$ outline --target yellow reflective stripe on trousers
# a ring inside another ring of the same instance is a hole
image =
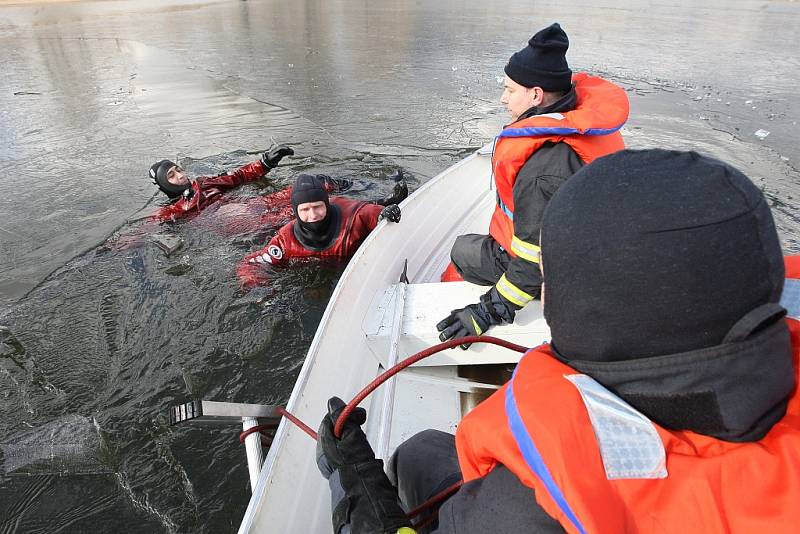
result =
[[[416,534],[416,532],[414,529],[407,527],[400,527],[396,532],[396,534]]]
[[[536,245],[524,241],[513,235],[511,246],[511,251],[520,257],[526,260],[537,264],[539,263],[540,247]]]
[[[505,298],[518,306],[523,307],[533,300],[533,297],[508,281],[505,274],[503,274],[498,282],[497,281],[496,287],[499,293]]]

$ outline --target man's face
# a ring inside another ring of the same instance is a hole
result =
[[[186,185],[189,183],[187,176],[185,172],[181,167],[177,166],[172,166],[167,173],[167,181],[172,184],[177,186],[181,186]]]
[[[541,89],[536,87],[532,88],[527,88],[517,83],[506,75],[504,79],[504,90],[501,98],[501,102],[506,108],[511,116],[512,122],[516,121],[520,115],[532,107],[541,103]]]
[[[298,216],[301,221],[310,223],[320,221],[324,219],[327,213],[327,207],[324,201],[317,201],[313,202],[302,203],[298,205],[297,210]]]

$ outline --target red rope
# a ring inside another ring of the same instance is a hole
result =
[[[277,411],[297,426],[316,441],[318,438],[317,432],[315,431],[298,418],[286,410],[285,408],[279,407]]]
[[[352,411],[373,391],[384,382],[407,367],[425,358],[442,351],[462,344],[479,343],[489,343],[497,345],[522,353],[528,352],[529,348],[518,345],[505,340],[489,336],[467,336],[462,338],[454,339],[432,346],[405,359],[378,376],[356,395],[344,409],[340,415],[334,427],[334,436],[340,439],[344,424]]]
[[[259,432],[263,430],[273,430],[278,427],[276,423],[267,423],[269,424],[257,425],[255,426],[243,431],[239,435],[239,439],[240,443],[244,443],[246,437],[254,433]]]
[[[432,346],[409,357],[400,362],[377,377],[358,393],[343,410],[336,422],[334,429],[334,435],[339,439],[346,419],[359,403],[384,382],[404,369],[417,362],[436,353],[467,343],[490,343],[522,353],[528,352],[529,348],[490,336],[469,336],[461,338],[454,339]],[[408,513],[408,518],[413,518],[444,500],[456,492],[464,482],[459,481],[440,492]],[[280,406],[277,411],[314,439],[317,440],[317,433],[302,421]],[[243,441],[246,436],[261,429],[260,427],[274,428],[272,425],[259,425],[241,433],[239,441]],[[419,528],[429,524],[436,518],[435,514],[418,523],[414,528]]]
[[[427,509],[435,505],[449,497],[460,489],[463,484],[463,480],[457,482],[446,488],[409,512],[407,513],[407,517],[412,518],[420,514]]]

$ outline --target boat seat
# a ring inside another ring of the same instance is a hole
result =
[[[396,314],[401,314],[401,324],[397,341],[397,361],[440,342],[436,324],[453,310],[478,301],[480,296],[487,291],[487,287],[464,282],[443,283],[395,284],[374,297],[372,305],[373,313],[367,313],[362,328],[366,336],[368,348],[385,369],[393,364],[389,360],[390,350],[392,345],[391,334]],[[541,301],[532,302],[517,313],[514,324],[493,327],[488,334],[527,347],[534,347],[550,340],[550,332],[542,313]],[[457,348],[444,351],[418,362],[415,366],[470,365],[516,363],[522,354],[495,345],[485,344],[473,344],[467,351]],[[396,301],[402,299],[402,306]]]

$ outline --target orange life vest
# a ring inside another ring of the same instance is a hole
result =
[[[509,253],[516,256],[512,249],[514,203],[513,198],[513,187],[518,173],[530,157],[546,142],[565,142],[574,150],[583,162],[588,163],[599,157],[624,149],[624,142],[619,131],[628,118],[629,104],[625,91],[615,84],[583,73],[573,75],[577,100],[576,109],[563,113],[554,113],[530,117],[506,126],[496,139],[492,159],[492,170],[497,190],[497,203],[491,220],[489,233]]]
[[[501,462],[527,486],[532,488],[541,507],[570,533],[670,532],[792,532],[800,529],[800,396],[798,390],[800,360],[800,257],[787,258],[787,279],[781,304],[789,310],[787,318],[792,342],[796,384],[784,417],[758,442],[731,443],[688,431],[670,431],[653,423],[602,386],[552,357],[547,344],[532,350],[520,362],[511,381],[466,416],[459,425],[456,439],[460,464],[465,482],[485,475]],[[603,407],[613,403],[631,411],[626,414],[649,428],[626,433],[617,426],[609,426],[582,396],[600,387]],[[603,424],[615,439],[603,439]]]

